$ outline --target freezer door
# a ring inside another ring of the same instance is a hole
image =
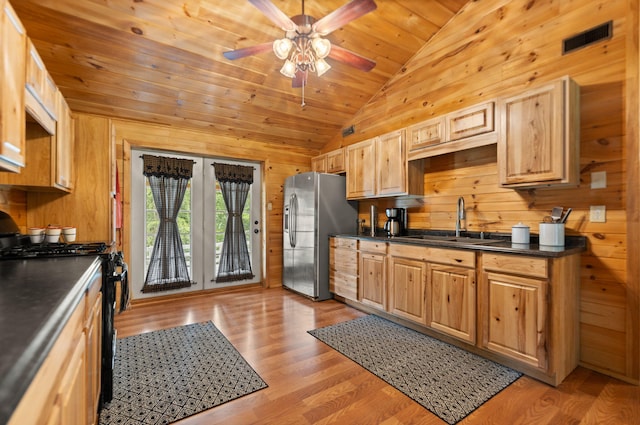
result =
[[[294,224],[295,232],[294,238],[295,242],[294,251],[294,276],[293,289],[303,294],[313,297],[317,296],[316,292],[315,253],[316,248],[315,244],[316,226],[315,220],[316,214],[316,173],[303,173],[295,176],[295,213],[292,220]]]

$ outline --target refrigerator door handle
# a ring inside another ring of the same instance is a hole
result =
[[[295,248],[297,240],[296,236],[297,228],[298,201],[295,193],[291,195],[290,202],[290,211],[289,218],[290,222],[289,231],[289,238],[291,247]]]

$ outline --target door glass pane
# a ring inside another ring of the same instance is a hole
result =
[[[220,261],[220,257],[222,249],[228,217],[228,214],[220,186],[218,181],[216,179],[215,186],[216,190],[215,197],[216,202],[215,207],[215,266],[216,276]],[[247,247],[250,254],[252,252],[251,223],[251,209],[252,203],[251,199],[252,191],[250,190],[247,196],[247,200],[244,207],[242,218],[245,234],[245,238],[247,242]]]
[[[159,226],[159,216],[156,209],[151,189],[148,180],[146,179],[145,188],[146,192],[145,207],[145,250],[144,273],[146,275],[151,259],[153,247]],[[184,199],[177,217],[177,222],[182,243],[189,275],[193,280],[193,271],[191,265],[191,220],[192,216],[191,212],[191,183],[189,183],[185,193]]]

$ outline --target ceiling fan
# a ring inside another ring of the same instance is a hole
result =
[[[369,71],[375,67],[375,62],[346,49],[331,44],[324,36],[354,20],[376,9],[375,0],[353,0],[318,20],[304,13],[304,0],[302,0],[302,13],[290,18],[269,0],[248,0],[268,18],[285,32],[284,38],[250,47],[224,52],[225,58],[233,60],[273,50],[278,58],[286,60],[280,72],[284,75],[292,79],[292,87],[305,87],[309,71],[322,75],[331,67],[324,59],[328,57],[364,71]]]

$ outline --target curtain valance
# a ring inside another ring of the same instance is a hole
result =
[[[190,179],[192,175],[194,161],[185,159],[147,155],[142,155],[143,163],[143,173],[145,176],[166,177],[177,179]]]
[[[253,183],[253,174],[254,168],[250,166],[235,165],[220,163],[214,163],[213,166],[214,166],[216,179],[220,182],[246,183],[251,184]]]

